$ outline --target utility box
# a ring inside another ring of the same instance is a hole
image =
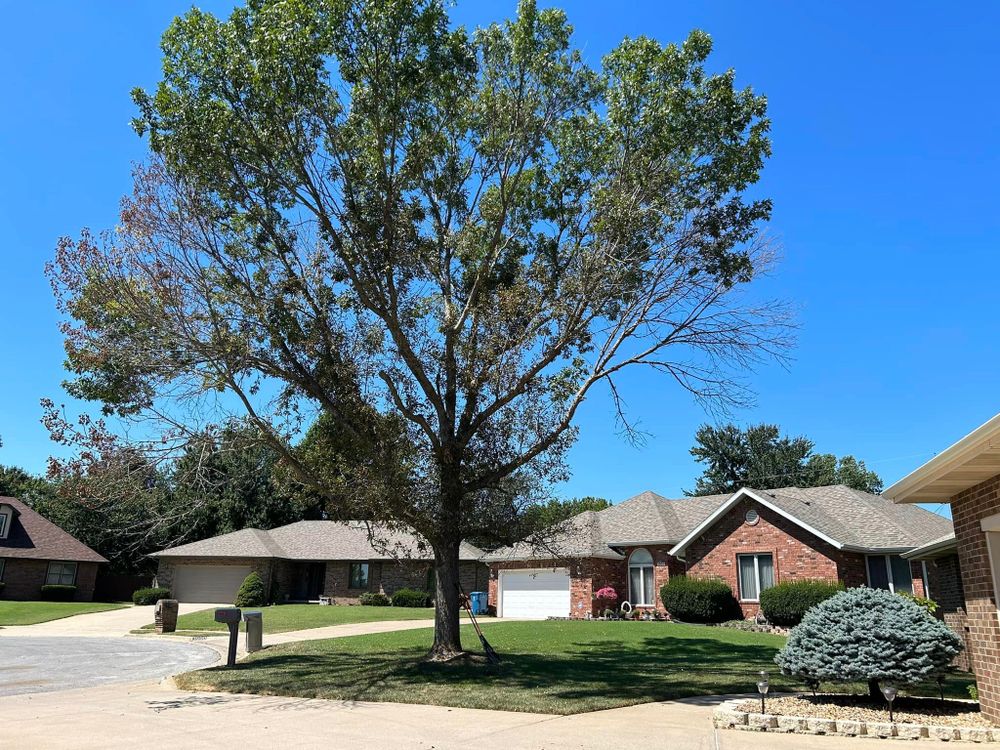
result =
[[[246,631],[246,649],[249,654],[262,649],[262,635],[263,629],[262,616],[262,612],[258,611],[245,611],[243,615]]]
[[[155,603],[154,615],[155,629],[158,634],[176,632],[177,619],[178,617],[178,601],[173,599],[160,599]]]

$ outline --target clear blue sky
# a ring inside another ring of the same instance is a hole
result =
[[[769,96],[775,150],[760,185],[776,205],[771,230],[784,246],[784,261],[768,287],[799,306],[800,341],[791,368],[765,367],[753,377],[759,405],[734,415],[738,422],[770,421],[814,439],[821,451],[856,454],[891,482],[1000,410],[1000,354],[998,350],[1000,107],[998,96],[1000,3],[614,2],[561,0],[576,28],[576,40],[594,63],[625,35],[645,34],[676,42],[697,26],[715,38],[714,69],[736,68],[739,80]],[[159,34],[187,3],[17,2],[5,7],[0,43],[3,113],[0,119],[0,230],[2,263],[0,397],[0,462],[42,471],[52,447],[40,422],[39,398],[62,399],[62,349],[52,297],[42,271],[59,235],[114,226],[119,198],[129,187],[130,162],[144,158],[145,145],[130,129],[132,86],[152,87],[158,79]],[[642,450],[620,441],[606,397],[596,395],[582,411],[580,439],[572,454],[573,479],[561,489],[567,495],[594,494],[618,500],[648,488],[673,497],[692,485],[699,471],[688,455],[693,433],[706,416],[682,391],[651,375],[635,375],[627,380],[627,400],[653,437]],[[464,0],[453,13],[463,24],[483,23],[509,13],[515,3]],[[205,10],[227,11],[227,3],[206,3]]]

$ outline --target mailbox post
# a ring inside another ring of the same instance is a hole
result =
[[[215,622],[227,623],[229,631],[229,643],[227,665],[229,668],[235,666],[238,640],[239,625],[241,620],[241,610],[234,607],[232,608],[220,608],[215,610]]]

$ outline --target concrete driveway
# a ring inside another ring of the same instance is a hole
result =
[[[32,625],[6,626],[0,629],[0,639],[7,637],[40,636],[99,637],[118,637],[126,635],[132,630],[138,629],[154,621],[154,605],[146,606],[131,606],[121,609],[77,615]],[[217,606],[231,606],[229,605],[195,604],[179,604],[179,613],[184,614]]]
[[[467,750],[474,748],[569,750],[643,747],[668,748],[672,750],[845,750],[881,746],[881,742],[835,737],[765,734],[715,730],[709,720],[714,700],[664,702],[565,717],[560,716],[399,704],[363,703],[224,694],[182,692],[153,683],[14,697],[0,701],[0,748],[3,736],[18,738],[15,746],[40,750],[130,750],[148,745],[153,737],[158,747],[215,750],[219,747],[280,747],[284,750],[330,748]]]
[[[219,659],[218,652],[208,647],[184,642],[168,642],[133,638],[59,637],[7,637],[0,640],[0,696],[66,690],[76,688],[155,679],[211,665]]]

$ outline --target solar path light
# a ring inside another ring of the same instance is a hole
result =
[[[893,702],[898,693],[898,689],[892,681],[880,681],[880,688],[883,695],[889,705],[889,720],[891,724],[894,721],[893,714]]]
[[[769,680],[767,672],[763,670],[759,672],[759,678],[757,682],[757,688],[760,695],[761,703],[761,713],[765,714],[765,696],[767,695],[769,688]]]

